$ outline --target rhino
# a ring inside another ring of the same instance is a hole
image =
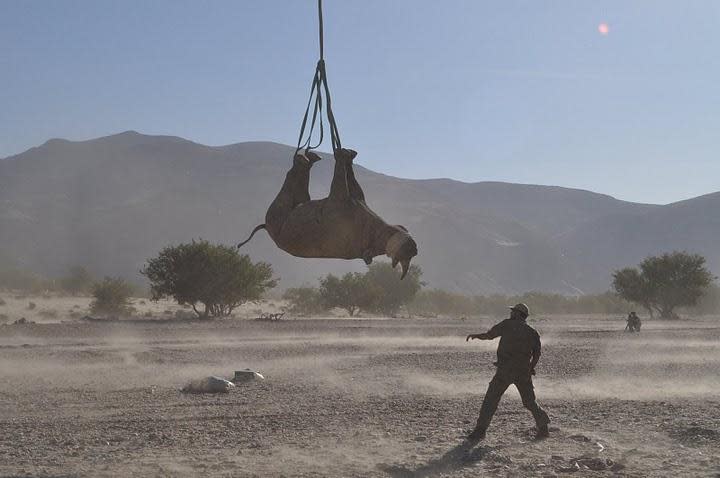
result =
[[[294,155],[292,167],[287,174],[282,188],[268,209],[264,223],[255,227],[248,239],[238,245],[238,249],[248,243],[259,230],[265,229],[278,247],[296,257],[309,258],[363,259],[367,265],[371,264],[374,257],[385,255],[391,258],[393,268],[400,264],[402,268],[402,280],[409,270],[411,259],[418,254],[417,244],[404,226],[388,224],[367,206],[364,193],[354,175],[353,162],[358,152],[340,148],[334,152],[335,166],[330,192],[327,198],[315,200],[310,199],[309,190],[310,171],[313,165],[322,158],[312,151],[299,152]]]

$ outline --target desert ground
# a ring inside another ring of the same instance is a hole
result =
[[[622,317],[574,316],[537,316],[529,322],[541,332],[544,351],[535,381],[537,396],[552,418],[550,439],[535,441],[533,420],[512,388],[506,394],[484,442],[468,447],[462,437],[474,424],[485,389],[492,376],[496,342],[465,342],[466,334],[484,331],[502,317],[469,319],[287,318],[279,322],[263,322],[250,319],[268,304],[248,306],[233,318],[205,322],[185,319],[175,305],[136,300],[139,319],[90,323],[79,318],[87,312],[88,298],[29,297],[0,294],[5,302],[0,309],[0,445],[0,476],[258,476],[466,477],[475,476],[720,476],[720,317],[690,318],[680,321],[645,321],[641,334],[624,333]],[[266,378],[242,384],[226,395],[190,395],[179,392],[188,381],[211,375],[231,377],[234,371],[249,368],[262,372]],[[36,323],[12,324],[22,316]]]

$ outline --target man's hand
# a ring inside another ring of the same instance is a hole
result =
[[[486,334],[484,333],[480,334],[471,334],[467,336],[466,341],[466,342],[472,339],[478,339],[483,340],[487,339]]]

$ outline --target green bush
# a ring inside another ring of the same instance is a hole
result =
[[[398,313],[401,307],[407,305],[413,300],[424,284],[420,279],[423,271],[416,265],[410,266],[406,277],[400,281],[400,272],[386,262],[378,262],[369,266],[368,271],[365,275],[364,279],[369,295],[369,310],[378,313],[394,316]]]
[[[319,314],[328,311],[323,301],[318,288],[307,286],[287,289],[281,298],[289,303],[288,312],[296,315],[307,316]]]
[[[691,307],[696,305],[713,282],[715,278],[706,267],[706,259],[701,255],[678,251],[648,257],[639,264],[639,268],[626,268],[614,271],[612,286],[618,295],[626,300],[644,307],[652,316],[655,311],[663,318],[678,318],[674,310],[680,307]]]
[[[346,310],[351,318],[362,309],[369,309],[373,302],[373,295],[368,283],[364,275],[359,273],[346,273],[342,278],[329,274],[324,278],[320,280],[319,295],[323,305],[326,309],[339,308]]]
[[[130,298],[133,292],[133,287],[123,279],[119,278],[106,277],[102,282],[96,282],[93,287],[92,294],[94,299],[91,305],[91,311],[96,314],[117,315],[124,315],[130,313]]]
[[[164,248],[156,258],[149,259],[142,272],[151,282],[151,299],[158,300],[164,297],[172,297],[181,305],[190,305],[200,318],[228,316],[236,308],[246,302],[259,300],[265,292],[277,285],[277,280],[272,278],[273,271],[270,265],[263,262],[253,263],[247,255],[239,255],[236,249],[222,245],[214,245],[202,240]],[[203,305],[202,310],[197,308],[199,303]]]

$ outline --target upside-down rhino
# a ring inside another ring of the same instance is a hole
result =
[[[257,226],[246,241],[239,244],[238,248],[249,242],[257,231],[265,229],[279,248],[294,256],[308,258],[363,259],[368,266],[376,256],[385,255],[391,258],[393,268],[399,263],[402,268],[402,279],[407,274],[411,259],[418,254],[417,245],[404,226],[389,225],[367,206],[364,194],[354,175],[353,160],[358,153],[348,149],[335,150],[335,167],[329,197],[312,201],[309,194],[310,171],[314,163],[322,158],[312,151],[296,154],[291,168],[279,193],[267,211],[265,223]]]

